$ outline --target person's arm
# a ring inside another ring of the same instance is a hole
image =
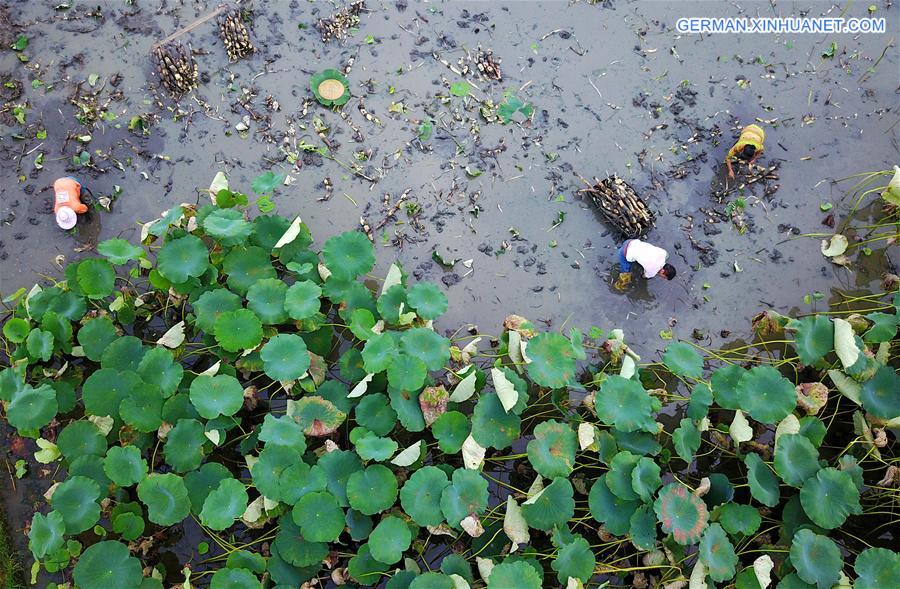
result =
[[[731,158],[727,158],[729,159],[726,159],[726,164],[728,173],[728,177],[733,180],[735,177],[731,162]]]

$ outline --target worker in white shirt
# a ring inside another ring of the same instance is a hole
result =
[[[663,249],[638,239],[628,239],[617,251],[617,257],[620,272],[615,284],[616,290],[623,291],[632,281],[632,271],[634,263],[639,264],[643,270],[645,278],[649,279],[659,276],[672,280],[676,275],[676,269],[670,264],[666,263],[668,253]]]

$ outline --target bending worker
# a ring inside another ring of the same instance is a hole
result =
[[[632,270],[634,263],[639,264],[643,270],[645,278],[650,279],[657,276],[661,276],[671,280],[676,276],[676,269],[670,264],[666,263],[668,255],[666,250],[637,239],[630,239],[625,241],[617,251],[617,257],[620,272],[615,284],[615,288],[620,291],[624,290],[632,281]]]
[[[739,139],[729,151],[725,159],[728,171],[729,178],[733,179],[735,176],[732,167],[732,159],[736,158],[752,165],[762,153],[764,149],[765,134],[762,128],[755,124],[751,124],[744,127],[741,132]]]

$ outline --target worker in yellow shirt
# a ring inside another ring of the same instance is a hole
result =
[[[732,159],[738,159],[746,162],[751,166],[762,153],[764,148],[765,133],[761,127],[755,124],[751,124],[744,127],[741,132],[739,139],[729,151],[725,159],[728,171],[729,178],[733,179],[735,176],[732,167]]]

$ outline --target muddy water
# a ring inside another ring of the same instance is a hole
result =
[[[252,178],[270,169],[291,179],[273,198],[281,214],[302,216],[321,243],[330,234],[358,228],[361,215],[374,230],[379,276],[398,258],[410,274],[444,284],[452,306],[439,327],[450,330],[469,323],[496,334],[504,315],[514,312],[551,327],[623,327],[632,345],[650,359],[665,343],[659,331],[672,329],[675,337],[690,338],[696,328],[704,341],[718,346],[731,335],[746,335],[749,316],[765,305],[782,312],[810,309],[801,302],[805,294],[865,288],[885,269],[897,265],[897,255],[875,247],[862,272],[834,267],[819,254],[819,241],[798,234],[828,233],[819,204],[832,201],[839,220],[844,186],[831,181],[860,172],[886,168],[898,161],[898,54],[888,43],[896,33],[900,10],[878,1],[876,15],[888,18],[887,35],[762,35],[678,36],[673,25],[680,16],[836,16],[841,10],[824,3],[601,2],[427,3],[370,3],[357,32],[344,42],[322,43],[313,23],[333,10],[331,3],[284,2],[257,4],[253,28],[258,53],[230,65],[211,21],[180,37],[194,48],[203,80],[198,90],[174,104],[159,87],[148,58],[151,44],[213,10],[215,2],[109,3],[54,11],[49,3],[11,2],[0,62],[3,81],[20,81],[25,91],[12,103],[27,103],[25,126],[3,115],[0,197],[0,289],[5,295],[44,276],[59,277],[58,255],[73,261],[99,240],[117,236],[138,239],[138,224],[181,202],[197,202],[215,171],[226,170],[233,186],[249,192]],[[668,249],[679,274],[674,281],[641,281],[625,296],[610,288],[618,238],[577,191],[588,178],[614,172],[627,179],[658,213],[658,223],[647,239]],[[778,165],[777,178],[714,199],[725,183],[721,162],[741,125],[762,121],[768,134],[763,165]],[[98,211],[72,235],[55,227],[49,188],[54,178],[74,173],[98,196],[117,196],[110,212]],[[302,118],[310,74],[325,68],[343,68],[352,56],[352,99],[344,109],[361,132],[362,142],[338,115],[314,104]],[[472,97],[439,99],[459,77],[432,56],[433,51],[452,63],[480,44],[502,59],[503,82],[479,81]],[[501,100],[508,89],[535,106],[533,120],[506,126],[481,120],[474,97]],[[362,179],[330,160],[306,154],[298,168],[284,157],[302,142],[322,146],[311,119],[322,119],[336,158],[351,165],[363,150]],[[84,126],[73,103],[93,94],[115,117]],[[415,223],[404,208],[379,229],[389,207],[406,191],[420,210]],[[726,203],[742,195],[745,201],[743,234],[727,218]],[[27,65],[6,49],[20,31],[29,38]],[[434,135],[424,143],[417,140],[419,121],[434,119]],[[150,125],[147,136],[127,130],[133,116],[143,116]],[[71,160],[84,149],[93,155],[94,167],[75,167]],[[433,250],[459,263],[446,270],[431,259]],[[845,16],[865,17],[867,3],[851,4]],[[382,125],[367,122],[358,109],[359,98]],[[322,182],[327,177],[335,187],[329,200]],[[405,113],[391,113],[391,104],[403,102]],[[43,153],[42,170],[33,163]]]

